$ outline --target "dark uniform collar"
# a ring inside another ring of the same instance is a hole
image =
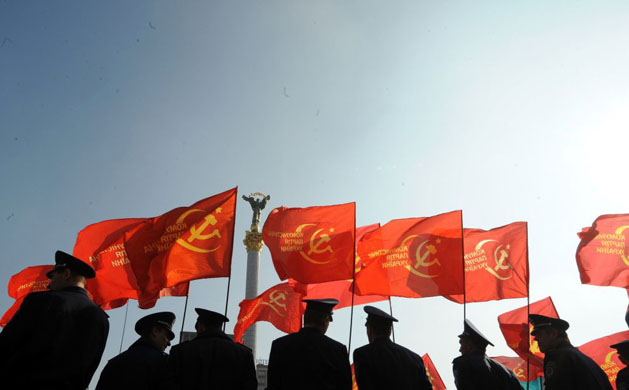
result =
[[[87,292],[84,288],[76,286],[67,286],[69,287],[65,287],[57,291],[64,291],[80,293],[86,295],[84,296],[89,296]]]
[[[318,329],[318,328],[310,326],[305,326],[301,328],[299,332],[302,333],[312,333],[325,334]]]
[[[209,330],[211,331],[206,331],[197,335],[194,339],[211,338],[216,337],[220,338],[224,338],[229,340],[233,340],[223,332],[221,331],[213,331]]]

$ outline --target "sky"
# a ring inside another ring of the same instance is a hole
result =
[[[601,214],[627,213],[626,147],[629,136],[629,23],[629,3],[622,1],[532,1],[519,3],[495,1],[210,1],[70,1],[64,2],[0,0],[0,246],[0,287],[26,266],[52,263],[56,249],[71,252],[79,230],[92,223],[112,218],[153,217],[238,185],[240,195],[259,191],[272,196],[261,218],[278,206],[300,207],[356,202],[358,226],[463,209],[464,227],[489,229],[516,221],[528,221],[532,302],[551,295],[561,317],[570,322],[569,336],[575,345],[627,329],[624,318],[628,295],[624,289],[581,285],[575,260],[577,233]],[[392,298],[393,313],[400,321],[395,328],[396,341],[420,354],[429,353],[449,389],[454,388],[450,362],[458,355],[458,334],[462,332],[463,307],[439,297],[419,299]],[[238,315],[238,304],[244,297],[246,251],[242,242],[251,220],[251,207],[239,198],[228,310],[230,333]],[[487,354],[514,356],[499,331],[497,315],[526,305],[526,298],[467,305],[467,316],[495,345]],[[125,307],[109,311],[111,328],[104,356],[90,388],[94,387],[104,363],[134,342],[133,323],[147,312],[130,303],[124,336]],[[192,281],[184,329],[194,330],[193,307],[224,310],[227,279]],[[351,309],[339,309],[327,335],[348,345]],[[267,359],[272,340],[283,335],[266,322],[258,326],[257,359]],[[279,282],[266,247],[261,253],[259,287],[261,292]],[[366,343],[363,309],[354,309],[351,350]],[[152,311],[171,310],[177,314],[176,328],[180,330],[185,298],[162,298]],[[1,312],[13,303],[7,294],[0,294]]]

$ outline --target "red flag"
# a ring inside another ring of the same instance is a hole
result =
[[[629,251],[628,247],[629,227],[629,214],[601,215],[594,222],[590,228],[585,228],[578,234],[581,240],[577,248],[576,257],[582,283],[603,286],[615,286],[625,288],[629,287]]]
[[[445,385],[440,376],[437,370],[428,354],[427,353],[422,356],[422,359],[426,369],[426,373],[432,385],[433,390],[444,390],[446,389]]]
[[[463,250],[461,221],[462,217],[461,210],[430,217],[393,220],[376,230],[365,235],[358,245],[358,254],[365,263],[356,276],[356,287],[358,295],[378,294],[376,295],[411,297],[424,297],[463,293]]]
[[[281,280],[291,278],[303,284],[316,283],[353,278],[355,223],[355,203],[348,203],[339,205],[302,208],[290,208],[282,207],[274,209],[267,218],[263,228],[263,239],[270,251],[276,271]]]
[[[527,356],[530,357],[530,364],[539,368],[543,367],[544,354],[539,349],[538,343],[533,338],[530,333],[534,327],[528,322],[527,306],[503,314],[498,317],[499,326],[509,347],[515,351],[519,356],[526,360]],[[551,298],[548,297],[544,299],[530,304],[528,312],[531,314],[540,314],[548,317],[559,318],[559,317]]]
[[[260,321],[266,321],[271,323],[278,329],[287,333],[291,333],[299,331],[301,327],[301,317],[304,311],[302,303],[302,294],[296,292],[289,282],[286,282],[272,287],[253,299],[240,301],[240,311],[237,322],[234,328],[234,341],[241,342],[244,332],[254,323]]]
[[[352,380],[352,390],[358,390],[358,386],[356,380],[354,364],[352,362],[351,366]]]
[[[607,375],[614,389],[616,389],[616,385],[615,385],[617,374],[625,365],[620,362],[617,351],[609,346],[629,339],[629,331],[624,331],[615,334],[597,339],[578,347],[579,350],[594,360],[603,370]]]
[[[526,376],[527,368],[527,361],[519,357],[498,356],[490,358],[502,364],[514,373],[517,378],[519,382],[531,382],[535,380],[544,375],[543,371],[543,367],[538,367],[534,365],[529,365],[529,370],[528,381]]]
[[[339,300],[339,304],[334,308],[335,310],[351,306],[352,304],[352,279],[344,280],[304,285],[295,281],[295,288],[304,294],[304,299],[315,299],[334,298]],[[389,299],[388,297],[377,295],[370,295],[364,296],[354,295],[353,305],[358,305],[376,302]],[[379,223],[356,228],[356,242],[358,243],[365,234],[380,227]],[[363,263],[357,255],[356,261],[356,272],[358,272]]]
[[[149,219],[145,218],[132,218],[130,219],[119,219],[102,221],[88,226],[79,232],[73,251],[75,257],[88,260],[96,271],[96,277],[87,281],[87,289],[92,295],[94,301],[105,310],[116,308],[125,305],[128,299],[138,299],[139,293],[139,287],[129,259],[124,246],[124,234],[132,232]],[[188,284],[187,282],[170,289],[161,290],[159,296],[185,296],[188,292]]]
[[[124,245],[140,289],[139,304],[144,308],[154,305],[162,288],[169,287],[195,279],[217,277],[226,277],[230,275],[237,189],[235,188],[199,201],[189,207],[179,207],[157,217],[147,220],[129,232],[125,233]]]
[[[12,306],[7,310],[0,320],[0,327],[4,327],[10,320],[20,307],[22,302],[27,295],[32,292],[44,291],[48,290],[48,285],[50,280],[46,277],[46,273],[53,269],[54,265],[41,265],[28,267],[11,277],[8,284],[8,295],[16,300]]]
[[[481,302],[511,298],[519,298],[528,296],[528,263],[527,240],[527,222],[516,222],[508,225],[487,231],[479,229],[464,229],[465,273],[466,302]],[[464,303],[463,295],[447,296],[447,298],[459,303]]]

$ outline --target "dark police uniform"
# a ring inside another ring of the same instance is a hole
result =
[[[163,352],[161,342],[156,343],[152,340],[150,334],[156,325],[166,330],[167,339],[172,340],[175,336],[171,329],[176,316],[171,312],[157,312],[145,316],[136,322],[135,331],[142,337],[132,344],[128,350],[110,360],[101,373],[96,390],[118,390],[159,389],[168,388],[166,383],[168,379],[167,370],[168,355]],[[170,344],[164,343],[163,348]]]
[[[422,389],[431,390],[432,386],[427,376],[423,361],[419,355],[402,346],[394,343],[387,337],[378,337],[373,342],[355,350],[353,355],[357,385],[361,390],[382,389]]]
[[[296,389],[305,390],[350,390],[352,386],[351,370],[346,347],[342,344],[324,335],[317,329],[309,327],[304,327],[299,332],[287,335],[277,339],[272,344],[268,369],[268,383],[267,390],[292,390]]]
[[[178,345],[171,348],[169,359],[169,370],[172,376],[175,388],[188,390],[190,389],[253,390],[257,389],[257,380],[252,352],[247,346],[233,342],[225,333],[220,332],[204,332],[192,340]]]
[[[148,340],[141,338],[130,346],[128,350],[110,360],[101,373],[96,390],[120,390],[159,389],[165,386],[168,355],[160,350]]]
[[[78,389],[83,390],[87,388],[102,356],[108,335],[109,325],[107,314],[90,300],[84,288],[71,286],[60,290],[31,293],[24,300],[20,308],[0,334],[0,380],[3,386],[10,388],[19,384],[20,389]],[[91,269],[90,276],[95,271],[80,260],[58,250],[56,256],[57,268],[68,267],[76,260]]]
[[[362,390],[390,389],[405,390],[432,390],[432,386],[428,378],[423,361],[419,355],[406,348],[391,341],[388,336],[371,336],[370,343],[355,350],[353,354],[357,386]],[[366,326],[383,325],[386,329],[399,320],[374,306],[365,306],[364,311],[368,314]]]
[[[544,370],[545,390],[611,390],[612,387],[607,376],[599,365],[568,342],[564,342],[555,348],[545,353],[544,366]]]
[[[484,353],[479,351],[474,353],[462,355],[453,360],[453,372],[456,388],[459,390],[521,390],[522,388],[517,378],[513,372],[494,360],[487,357]],[[488,345],[493,345],[467,318],[464,322],[464,331],[458,338],[468,338],[474,341],[474,343],[483,346],[482,351]]]
[[[625,367],[617,373],[616,382],[615,382],[617,390],[629,390],[629,367]],[[629,358],[629,340],[626,340],[612,345],[609,347],[616,349],[622,360],[627,361]]]

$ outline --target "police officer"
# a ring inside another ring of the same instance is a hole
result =
[[[432,390],[432,386],[427,376],[424,364],[420,356],[410,350],[391,341],[390,337],[392,329],[392,323],[399,321],[385,312],[373,306],[365,306],[363,310],[367,313],[366,328],[369,344],[355,350],[353,356],[357,384],[359,389],[364,390],[388,389],[405,390]]]
[[[143,388],[152,389],[164,388],[167,377],[166,372],[168,355],[164,352],[174,337],[172,329],[175,319],[174,312],[159,312],[145,316],[136,322],[135,330],[141,337],[130,346],[128,350],[110,360],[103,369],[96,390],[135,390]]]
[[[3,386],[10,388],[19,384],[19,388],[32,389],[38,388],[53,389],[86,389],[100,361],[107,339],[109,328],[108,316],[95,304],[91,301],[85,289],[86,279],[95,277],[95,271],[90,265],[62,251],[57,251],[55,257],[55,267],[46,274],[50,281],[48,287],[51,291],[30,293],[24,300],[18,311],[0,334],[0,377]]]
[[[619,359],[625,366],[629,366],[629,340],[626,340],[619,343],[610,346],[618,351]],[[629,390],[629,367],[626,367],[618,372],[616,380],[616,390]]]
[[[491,390],[521,390],[521,386],[514,373],[495,360],[491,359],[486,356],[486,349],[487,345],[494,346],[467,318],[464,322],[464,332],[458,336],[459,338],[461,356],[457,357],[453,362],[453,372],[456,386],[458,390],[476,389]]]
[[[597,363],[573,346],[571,344],[566,333],[570,323],[562,319],[548,317],[532,313],[529,317],[529,321],[534,327],[531,334],[537,342],[541,352],[545,353],[544,364],[545,390],[562,390],[566,389],[577,390],[611,390],[612,388],[607,376]]]
[[[334,389],[351,390],[352,386],[351,371],[346,346],[324,335],[332,319],[332,310],[339,302],[335,299],[306,299],[307,306],[304,315],[304,327],[298,332],[275,339],[271,347],[268,370],[268,383],[267,390],[284,390],[288,389],[313,390],[330,390]]]
[[[173,388],[189,390],[195,389],[257,390],[257,380],[252,352],[249,348],[235,342],[222,331],[223,324],[230,320],[222,314],[208,310],[196,308],[198,316],[195,326],[198,335],[192,340],[185,342],[171,348],[168,364]]]

